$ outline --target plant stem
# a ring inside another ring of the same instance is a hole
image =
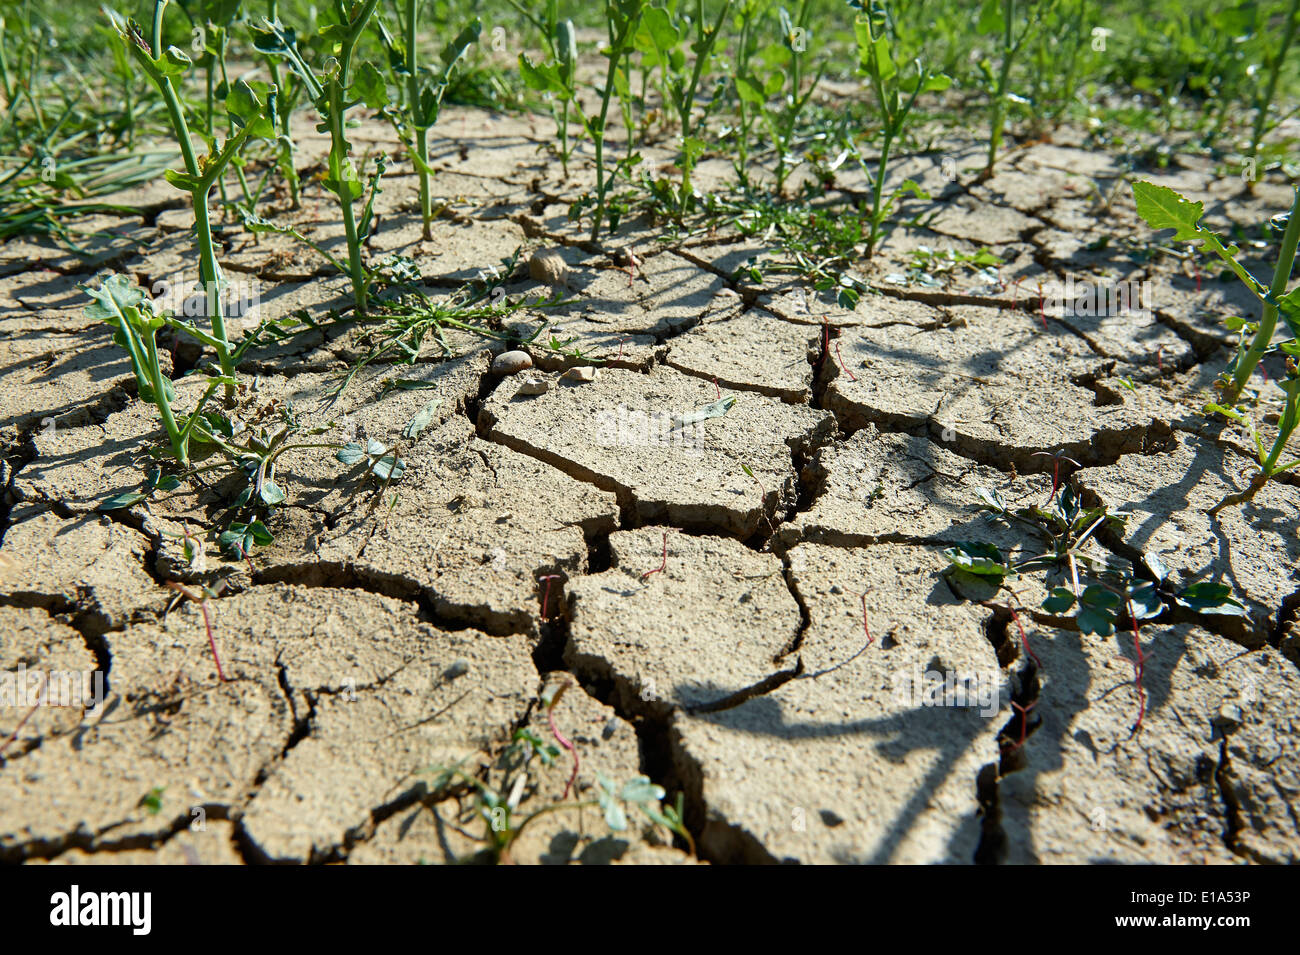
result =
[[[417,112],[420,107],[420,94],[417,70],[417,20],[419,0],[406,0],[406,67],[408,75],[408,105],[416,131],[416,148],[419,160],[420,204],[423,226],[423,238],[429,241],[432,237],[431,230],[432,211],[428,164],[427,129],[417,121]]]
[[[1232,381],[1225,397],[1225,404],[1230,407],[1236,404],[1251,375],[1271,345],[1278,317],[1277,305],[1266,302],[1254,339],[1249,349],[1239,357]],[[1275,300],[1285,293],[1296,255],[1297,245],[1300,240],[1300,187],[1297,187],[1287,227],[1284,234],[1268,298]]]
[[[1013,60],[1018,44],[1013,44],[1013,31],[1015,8],[1015,0],[1003,0],[1003,13],[1004,21],[1003,56],[992,105],[989,148],[985,172],[989,176],[993,171],[997,150],[1001,143],[1005,104],[1005,93]]]
[[[1257,103],[1257,109],[1248,156],[1255,160],[1264,134],[1269,109],[1272,104],[1288,50],[1293,41],[1297,25],[1297,10],[1300,5],[1300,0],[1291,0],[1286,17],[1286,24],[1280,47],[1273,62],[1262,98]]]
[[[155,403],[158,408],[177,459],[182,466],[188,465],[186,443],[182,436],[164,389],[156,342],[153,332],[149,331],[143,336],[147,351],[148,362],[147,367],[151,380]]]
[[[200,257],[199,275],[214,336],[218,343],[215,348],[223,375],[233,378],[235,374],[220,304],[220,289],[222,278],[212,239],[208,201],[212,182],[204,178],[196,156],[180,99],[170,77],[154,74],[153,79],[162,94],[173,130],[178,142],[187,174],[198,183],[191,191],[195,228]],[[152,45],[152,56],[156,60],[162,56],[162,32],[163,16],[168,0],[157,0],[154,11]],[[227,404],[234,399],[234,384],[226,385]],[[125,38],[127,44],[134,43],[130,38]]]

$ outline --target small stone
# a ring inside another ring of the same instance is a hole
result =
[[[1240,726],[1244,718],[1244,714],[1238,705],[1231,703],[1225,703],[1219,709],[1217,714],[1212,720],[1213,724],[1225,732],[1233,730]]]
[[[598,373],[597,368],[590,366],[575,366],[566,371],[561,377],[564,380],[586,383],[594,380]]]
[[[529,274],[533,280],[553,286],[562,286],[567,283],[568,273],[568,265],[556,250],[540,249],[532,254],[529,261]]]
[[[516,396],[523,395],[540,395],[545,393],[550,390],[551,384],[547,379],[536,377],[531,377],[524,380],[519,388],[516,392]]]
[[[443,676],[448,681],[456,679],[468,673],[470,669],[470,663],[463,659],[458,659],[451,664],[444,672]]]
[[[526,352],[515,350],[505,352],[494,358],[490,369],[493,374],[508,375],[533,367],[532,359]]]

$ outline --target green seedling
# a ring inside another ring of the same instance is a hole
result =
[[[480,36],[483,24],[476,16],[442,50],[437,70],[419,67],[417,52],[419,0],[406,0],[401,43],[395,41],[381,20],[377,20],[389,55],[389,62],[395,84],[399,89],[405,87],[404,109],[398,112],[390,107],[384,109],[418,173],[420,186],[419,196],[424,239],[432,239],[431,224],[434,216],[430,182],[434,173],[429,164],[428,133],[437,121],[445,94],[457,65]]]
[[[1063,574],[1070,585],[1052,587],[1042,609],[1055,616],[1072,617],[1083,634],[1113,635],[1122,612],[1131,608],[1134,620],[1158,618],[1169,606],[1176,605],[1200,613],[1244,616],[1245,610],[1227,585],[1199,582],[1179,589],[1171,582],[1169,572],[1157,554],[1143,555],[1143,574],[1136,574],[1131,563],[1088,547],[1097,532],[1107,525],[1117,532],[1123,527],[1128,515],[1110,513],[1106,506],[1082,507],[1072,485],[1066,485],[1051,505],[1011,509],[997,492],[977,489],[981,509],[1006,523],[1025,527],[1046,545],[1041,552],[1012,560],[994,545],[982,542],[959,542],[943,552],[954,568],[1000,584],[1005,580],[1034,573]]]
[[[262,28],[254,32],[254,48],[265,54],[281,56],[303,83],[308,96],[321,119],[320,131],[328,131],[331,143],[324,186],[337,197],[342,215],[348,254],[347,273],[351,281],[355,306],[359,314],[366,314],[372,274],[363,265],[361,249],[373,225],[373,200],[378,178],[371,181],[370,197],[358,222],[355,204],[366,192],[352,160],[347,131],[347,112],[359,104],[381,111],[387,103],[387,87],[380,72],[368,61],[354,68],[354,57],[358,43],[375,10],[379,0],[368,0],[353,6],[334,0],[332,21],[317,30],[314,40],[327,56],[321,68],[315,70],[306,62],[294,31],[279,22],[263,18]]]
[[[1290,0],[1286,10],[1280,37],[1276,47],[1271,46],[1271,39],[1275,34],[1267,22],[1259,32],[1263,46],[1261,54],[1266,79],[1254,97],[1255,117],[1246,156],[1253,161],[1257,161],[1263,139],[1270,127],[1270,111],[1275,103],[1280,78],[1287,63],[1287,56],[1300,26],[1300,0]],[[1254,177],[1247,181],[1253,187]]]
[[[1123,623],[1132,628],[1136,653],[1134,682],[1140,705],[1134,731],[1140,728],[1145,711],[1145,691],[1142,684],[1144,656],[1140,643],[1139,621],[1160,618],[1174,605],[1196,613],[1244,616],[1247,612],[1228,585],[1201,581],[1179,588],[1157,554],[1143,553],[1140,570],[1127,560],[1097,552],[1090,544],[1096,533],[1108,524],[1114,531],[1122,528],[1128,515],[1110,513],[1105,506],[1082,507],[1073,487],[1066,485],[1050,508],[1039,506],[1011,509],[996,491],[977,489],[981,509],[1006,524],[1025,527],[1045,545],[1042,551],[1016,560],[1004,555],[999,547],[985,542],[960,542],[944,551],[954,574],[972,574],[1001,589],[1010,580],[1033,573],[1065,576],[1069,585],[1051,587],[1041,609],[1049,615],[1073,620],[1081,634],[1111,637]],[[1019,629],[1023,647],[1041,670],[1041,663],[1030,647],[1013,605],[1009,609]]]
[[[393,286],[394,292],[375,302],[367,319],[371,326],[367,330],[368,350],[329,392],[335,401],[367,366],[380,360],[412,365],[420,355],[427,339],[432,339],[444,357],[456,354],[444,335],[446,328],[466,331],[491,340],[517,345],[535,344],[547,325],[542,322],[527,338],[498,329],[503,319],[517,313],[559,306],[569,301],[560,293],[513,301],[496,295],[505,277],[513,274],[520,253],[518,249],[505,262],[505,270],[489,280],[469,282],[445,299],[434,301],[419,287],[420,275],[410,260],[386,260],[377,272]],[[563,344],[552,339],[550,350],[565,354]],[[575,350],[572,357],[584,357]]]
[[[192,325],[175,320],[167,312],[157,313],[143,291],[119,273],[107,277],[99,289],[81,286],[93,301],[85,310],[87,316],[104,322],[114,329],[113,341],[126,350],[130,358],[140,399],[155,405],[169,440],[173,457],[182,466],[189,465],[189,443],[205,403],[218,386],[225,385],[229,394],[233,395],[234,380],[225,376],[209,378],[208,388],[194,410],[183,423],[172,407],[177,398],[172,381],[162,371],[156,337],[159,330],[165,327],[200,335]],[[205,336],[215,343],[215,337]]]
[[[215,251],[208,204],[211,190],[250,138],[275,138],[275,89],[264,85],[251,86],[241,80],[230,86],[225,105],[233,133],[220,147],[210,136],[205,138],[207,153],[201,156],[195,152],[190,125],[177,85],[191,65],[188,55],[175,47],[162,48],[163,23],[167,0],[155,0],[151,43],[145,40],[141,27],[132,21],[125,21],[110,11],[109,18],[121,41],[160,93],[166,105],[170,126],[180,148],[184,171],[166,171],[167,181],[190,195],[199,254],[199,277],[212,332],[206,343],[215,349],[226,384],[226,400],[233,401],[235,372],[225,327],[220,293],[225,284]]]
[[[161,811],[162,807],[163,796],[166,787],[154,787],[140,799],[139,806],[144,809],[151,815],[156,815]]]
[[[643,24],[663,76],[666,101],[676,111],[679,126],[681,185],[675,192],[669,185],[664,191],[673,211],[679,218],[690,210],[694,193],[691,176],[697,159],[709,145],[696,134],[697,130],[693,123],[696,99],[702,78],[711,65],[714,50],[724,22],[733,5],[732,0],[724,0],[711,24],[705,15],[703,0],[696,0],[693,17],[688,20],[676,19],[667,7],[653,6],[644,12]],[[694,56],[693,63],[687,68],[687,57],[680,47],[686,42]]]
[[[776,152],[775,186],[778,195],[783,194],[788,177],[797,164],[790,161],[798,123],[829,65],[824,61],[809,82],[807,78],[807,56],[811,43],[812,2],[802,0],[794,17],[783,7],[777,10],[781,42],[763,48],[759,56],[770,71],[764,80],[751,71],[747,74],[738,70],[735,79],[736,92],[740,99],[756,110],[768,132]],[[778,97],[780,107],[772,107],[773,97]],[[790,82],[789,92],[784,92],[787,74]],[[749,56],[742,42],[742,54],[749,62]],[[742,131],[742,138],[748,138],[747,123]]]
[[[1224,415],[1247,428],[1257,452],[1258,472],[1244,491],[1227,496],[1211,510],[1213,514],[1228,506],[1250,501],[1271,478],[1300,465],[1300,458],[1281,464],[1282,455],[1300,420],[1300,374],[1295,363],[1300,354],[1300,287],[1287,291],[1300,239],[1300,188],[1296,189],[1290,213],[1275,218],[1274,227],[1282,232],[1281,243],[1271,282],[1267,287],[1250,273],[1238,259],[1241,249],[1235,244],[1226,244],[1218,234],[1200,224],[1204,203],[1190,201],[1170,188],[1138,180],[1132,185],[1138,213],[1153,229],[1176,229],[1173,240],[1193,242],[1222,260],[1260,302],[1262,309],[1257,323],[1235,317],[1227,322],[1229,329],[1241,333],[1235,357],[1217,384],[1221,392],[1219,400],[1207,406],[1207,410]],[[1250,380],[1263,358],[1276,350],[1286,355],[1285,376],[1277,383],[1285,398],[1274,441],[1266,447],[1247,412],[1239,404]],[[1292,336],[1273,344],[1279,317],[1285,322]]]
[[[280,57],[255,50],[265,64],[273,86],[278,90],[278,135],[276,140],[277,152],[276,166],[289,187],[291,209],[298,209],[300,204],[301,181],[296,165],[295,145],[290,128],[291,117],[305,88],[300,78],[293,71],[281,72]],[[278,0],[268,0],[267,18],[273,22],[279,22]],[[260,196],[265,192],[265,179],[255,195]]]
[[[530,89],[550,93],[571,105],[594,145],[596,172],[596,194],[585,202],[580,199],[577,211],[594,202],[593,219],[590,240],[596,241],[606,220],[609,191],[620,171],[633,167],[640,161],[639,156],[630,155],[619,161],[612,171],[606,168],[605,144],[608,127],[609,108],[616,90],[625,96],[629,93],[623,62],[634,50],[636,34],[646,6],[646,0],[605,0],[605,16],[608,44],[601,52],[608,60],[603,87],[599,87],[600,109],[596,116],[587,116],[577,98],[573,83],[574,60],[568,34],[556,43],[556,60],[537,67],[522,53],[519,60],[522,78]],[[610,229],[616,228],[616,221],[611,221]]]
[[[999,69],[996,74],[987,60],[981,62],[979,66],[988,88],[990,97],[990,132],[988,153],[984,176],[992,175],[998,151],[1003,140],[1006,105],[1010,96],[1010,79],[1014,61],[1031,34],[1042,11],[1041,5],[1031,5],[1030,11],[1022,17],[1018,11],[1016,0],[984,0],[976,26],[977,32],[998,34],[1001,38]]]
[[[575,28],[572,20],[559,21],[558,0],[547,0],[543,17],[539,17],[518,0],[507,1],[538,30],[551,55],[545,64],[535,67],[521,54],[521,74],[526,85],[535,90],[545,93],[559,134],[559,155],[565,180],[569,175],[569,163],[574,148],[569,139],[571,110],[579,108],[576,102],[576,69],[578,57]]]
[[[736,100],[737,120],[735,129],[736,139],[736,155],[733,166],[742,188],[748,190],[750,184],[749,173],[750,147],[755,119],[761,116],[768,101],[783,84],[783,76],[777,71],[770,72],[766,81],[758,82],[754,70],[754,59],[758,51],[758,28],[772,0],[741,0],[733,22],[738,34],[732,66],[732,82]]]
[[[680,837],[694,855],[695,843],[684,822],[684,798],[680,793],[674,804],[664,804],[666,792],[647,777],[637,776],[620,785],[597,770],[595,798],[569,799],[571,793],[575,795],[580,762],[576,746],[561,731],[556,719],[556,707],[573,680],[567,676],[549,685],[540,698],[554,743],[547,742],[526,726],[515,730],[508,745],[495,764],[503,774],[500,789],[464,771],[459,765],[428,770],[437,774],[430,788],[439,792],[455,787],[469,790],[474,796],[474,814],[487,826],[481,841],[496,862],[511,862],[511,849],[528,827],[546,816],[558,812],[598,808],[609,830],[619,834],[630,829],[629,809]],[[560,800],[528,811],[521,807],[525,801],[525,788],[538,773],[530,768],[535,760],[545,770],[554,768],[565,750],[574,758]]]
[[[288,495],[275,478],[278,459],[289,451],[312,448],[341,448],[338,443],[302,440],[328,431],[328,427],[304,428],[289,407],[272,408],[276,413],[273,425],[248,426],[223,412],[206,407],[217,388],[237,384],[224,376],[208,376],[205,389],[190,412],[176,410],[177,395],[173,382],[162,372],[156,335],[164,326],[210,344],[212,338],[188,322],[180,321],[166,312],[156,313],[143,291],[118,274],[113,274],[97,289],[82,286],[94,301],[85,312],[114,328],[114,339],[130,356],[140,399],[156,406],[169,443],[165,451],[151,451],[153,455],[171,457],[183,470],[181,474],[163,474],[159,466],[149,470],[142,490],[115,494],[102,501],[98,509],[106,511],[126,508],[150,499],[157,492],[173,492],[186,482],[214,472],[232,482],[235,493],[228,510],[245,518],[232,524],[219,538],[222,550],[244,560],[254,547],[270,544],[272,537],[258,517],[285,503]],[[233,353],[236,360],[261,337],[265,322]],[[191,445],[202,445],[205,464],[191,465]],[[294,327],[298,320],[277,320],[276,326]]]
[[[914,180],[906,180],[886,198],[884,190],[891,150],[903,132],[918,97],[923,92],[940,92],[951,86],[951,78],[941,74],[935,75],[924,67],[919,59],[912,60],[916,74],[907,80],[898,68],[884,14],[873,11],[859,15],[855,21],[859,61],[859,73],[869,78],[876,98],[881,125],[881,146],[874,173],[867,169],[854,141],[849,144],[872,185],[872,200],[865,256],[870,259],[879,240],[884,223],[890,215],[898,198],[909,193],[920,198],[929,198]]]
[[[1096,10],[1090,6],[1090,0],[1048,0],[1043,5],[1041,28],[1037,31],[1030,55],[1033,94],[1030,105],[1033,112],[1034,131],[1041,134],[1049,125],[1058,124],[1067,110],[1075,103],[1080,72],[1085,59],[1090,55],[1090,27],[1096,18]]]

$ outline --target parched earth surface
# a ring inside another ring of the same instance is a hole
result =
[[[241,413],[291,405],[304,422],[401,447],[406,473],[382,495],[326,450],[286,454],[278,475],[290,498],[268,522],[276,540],[245,561],[185,558],[183,540],[221,520],[220,490],[195,481],[124,510],[98,511],[105,497],[138,488],[160,431],[108,329],[84,317],[82,284],[121,270],[146,286],[195,280],[188,210],[163,183],[118,198],[147,206],[148,216],[95,219],[89,258],[26,239],[0,247],[0,433],[5,498],[0,567],[0,666],[5,672],[102,671],[102,708],[0,706],[0,861],[69,863],[464,862],[487,858],[472,778],[509,794],[520,813],[571,802],[530,822],[508,855],[528,863],[1300,862],[1300,647],[1297,640],[1300,484],[1273,483],[1251,503],[1207,517],[1209,507],[1248,480],[1249,439],[1201,415],[1207,389],[1230,353],[1222,319],[1251,307],[1236,281],[1132,253],[1151,239],[1133,209],[1125,161],[1059,140],[1012,151],[992,179],[978,181],[976,144],[900,159],[894,175],[918,180],[936,198],[908,201],[907,219],[861,273],[876,290],[847,310],[771,264],[777,243],[727,225],[670,240],[662,227],[635,217],[595,244],[566,215],[591,173],[564,182],[547,154],[550,122],[449,110],[434,148],[443,213],[422,241],[412,177],[382,125],[363,126],[357,145],[393,153],[369,255],[415,258],[435,298],[522,249],[504,288],[512,302],[550,292],[526,268],[532,252],[551,248],[565,261],[564,306],[512,314],[520,329],[549,321],[568,355],[534,347],[531,370],[493,373],[500,344],[449,330],[450,357],[429,345],[412,366],[368,366],[333,403],[329,392],[366,349],[365,328],[324,319],[347,304],[347,284],[309,250],[222,226],[223,265],[259,302],[233,331],[302,308],[320,325],[244,355]],[[1101,545],[1122,558],[1157,552],[1177,579],[1231,583],[1249,617],[1170,612],[1143,627],[1145,717],[1138,731],[1131,633],[1088,637],[1040,609],[1043,581],[1021,577],[998,593],[945,574],[944,547],[970,540],[1025,554],[1034,541],[979,514],[977,488],[1021,506],[1052,494],[1052,457],[1063,455],[1083,499],[1131,514]],[[1177,160],[1151,177],[1205,202],[1210,225],[1252,227],[1287,206],[1289,190],[1265,181],[1252,194],[1199,160]],[[698,854],[644,818],[612,833],[595,807],[602,777],[620,784],[641,774],[679,794]],[[1051,305],[1047,290],[1068,280],[1149,283],[1149,313],[1077,314]],[[328,197],[311,184],[300,210],[276,213],[336,250],[342,238]],[[968,254],[991,248],[1002,268],[915,272],[920,249]],[[572,744],[574,753],[520,768],[510,741],[519,732]],[[201,610],[165,584],[219,589],[206,606],[226,680],[220,680]],[[979,688],[953,705],[928,705],[928,673]],[[170,354],[182,403],[196,397],[187,345]],[[865,185],[848,177],[825,188],[826,207],[859,198]],[[318,162],[324,146],[305,121],[300,165]],[[698,170],[706,190],[729,175],[721,157]]]

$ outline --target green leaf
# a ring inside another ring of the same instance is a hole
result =
[[[482,21],[476,17],[462,28],[458,33],[443,49],[440,54],[440,58],[445,70],[449,70],[454,64],[464,56],[469,47],[479,40],[482,30]],[[563,33],[563,24],[557,29],[557,33]],[[572,34],[572,24],[568,23],[569,29]]]
[[[404,472],[406,466],[404,461],[396,459],[394,455],[386,455],[374,461],[370,471],[381,481],[398,480]]]
[[[1243,604],[1235,598],[1229,585],[1210,582],[1200,582],[1191,585],[1175,595],[1175,601],[1180,605],[1195,612],[1224,615],[1247,616],[1247,612]]]
[[[1144,581],[1128,589],[1128,604],[1132,609],[1133,616],[1137,619],[1150,619],[1158,616],[1164,611],[1164,603],[1157,586],[1154,582]]]
[[[1300,284],[1298,286],[1276,300],[1280,314],[1288,326],[1294,338],[1300,339]],[[1295,352],[1282,347],[1290,354],[1295,354]]]
[[[369,62],[364,62],[359,68],[348,92],[349,98],[363,103],[368,108],[378,110],[383,108],[388,103],[388,91],[383,77],[375,66]]]
[[[1079,607],[1075,618],[1082,633],[1109,636],[1113,634],[1115,629],[1114,624],[1117,609],[1120,603],[1120,596],[1098,585],[1089,585],[1079,597]]]
[[[709,419],[724,416],[734,407],[738,399],[733,395],[728,395],[714,402],[700,407],[693,411],[680,416],[674,416],[671,423],[671,431]]]
[[[165,787],[155,787],[149,791],[146,795],[141,798],[139,805],[152,815],[156,815],[161,811],[163,795],[165,791]]]
[[[1157,553],[1151,552],[1145,552],[1142,556],[1142,562],[1146,567],[1158,581],[1163,581],[1168,577],[1170,572],[1168,567],[1164,563]]]
[[[278,134],[274,121],[274,117],[267,114],[267,102],[265,98],[270,89],[263,84],[257,84],[263,88],[261,94],[241,78],[235,82],[225,100],[227,113],[237,128],[247,129],[250,137],[265,139],[274,139]]]
[[[964,541],[959,542],[943,551],[944,556],[954,565],[971,573],[984,576],[1005,576],[1011,573],[1012,569],[999,548],[989,543]]]
[[[735,76],[735,84],[737,93],[742,101],[762,107],[766,103],[766,99],[762,92],[750,81],[740,76]]]
[[[1075,598],[1072,592],[1064,587],[1056,587],[1051,590],[1049,596],[1042,604],[1042,609],[1054,615],[1061,615],[1066,613],[1074,606]]]
[[[993,491],[983,488],[975,488],[974,493],[981,501],[984,509],[990,510],[999,513],[1005,513],[1007,509],[1005,502],[1001,496],[997,491]]]
[[[338,450],[335,458],[345,465],[350,466],[355,465],[366,457],[366,453],[359,443],[351,442]]]
[[[558,67],[552,64],[545,64],[535,67],[524,53],[520,53],[519,58],[520,73],[525,85],[530,89],[540,92],[550,92],[567,99],[567,90],[561,78]]]
[[[272,480],[267,479],[262,482],[260,493],[261,500],[266,506],[271,507],[276,506],[284,502],[287,497],[286,493]]]
[[[1153,229],[1160,230],[1170,228],[1175,229],[1174,241],[1190,241],[1204,238],[1198,224],[1203,215],[1203,203],[1189,201],[1171,188],[1140,180],[1131,184],[1138,213]]]
[[[637,776],[624,784],[621,795],[622,801],[630,803],[660,802],[666,794],[665,790],[652,782],[647,776]]]
[[[122,492],[106,498],[98,505],[97,510],[102,511],[110,511],[128,507],[145,499],[146,495],[140,492]]]
[[[439,406],[441,399],[435,398],[424,405],[408,423],[402,433],[403,437],[408,439],[413,440],[432,423],[435,410]]]
[[[164,52],[163,57],[154,61],[155,67],[162,76],[178,76],[186,71],[193,64],[188,55],[181,50],[174,46],[169,46]]]
[[[258,546],[267,546],[273,543],[274,537],[261,521],[254,519],[247,527],[247,533]]]
[[[166,181],[183,191],[192,193],[199,187],[200,183],[199,179],[182,172],[168,169],[164,171],[164,177]]]
[[[985,0],[981,8],[976,25],[976,31],[982,34],[1004,32],[1006,28],[1006,22],[1003,16],[1001,0]]]
[[[612,831],[624,831],[627,827],[627,819],[624,806],[615,793],[614,784],[603,773],[597,772],[598,789],[597,798],[607,824]]]

